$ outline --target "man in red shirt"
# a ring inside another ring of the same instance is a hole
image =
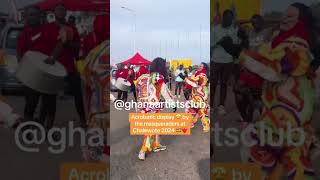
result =
[[[119,78],[128,79],[129,69],[125,69],[122,64],[118,64],[118,69],[115,75],[116,81]],[[118,90],[118,97],[116,98],[123,100],[125,103],[127,100],[128,92],[126,91]]]
[[[17,57],[19,62],[26,52],[30,50],[35,50],[43,45],[42,39],[44,34],[42,30],[43,30],[41,23],[41,15],[40,17],[41,12],[39,8],[35,6],[31,6],[26,8],[26,15],[25,20],[26,18],[25,26],[23,30],[20,34],[18,38],[17,45]],[[49,124],[54,121],[56,109],[56,95],[51,95],[38,92],[30,88],[26,87],[25,92],[26,102],[24,112],[24,117],[26,121],[34,121],[34,116],[35,110],[39,102],[40,96],[42,99],[40,114],[40,122],[44,122],[47,118]]]
[[[142,67],[141,65],[137,73],[136,79],[140,77],[140,76],[144,74],[148,74],[149,73],[146,67],[147,66],[142,65]]]
[[[131,84],[131,90],[129,90],[133,93],[135,101],[137,101],[136,91],[134,81],[136,78],[136,74],[133,68],[130,63],[127,65],[128,71],[128,80]]]
[[[66,79],[68,83],[68,87],[71,90],[74,97],[76,109],[80,117],[80,122],[82,127],[86,127],[85,115],[82,96],[81,87],[81,81],[79,73],[76,71],[75,64],[76,58],[78,57],[80,46],[80,37],[75,26],[71,26],[67,24],[66,19],[66,8],[62,5],[57,5],[54,11],[56,21],[45,25],[43,29],[45,33],[43,39],[46,43],[42,46],[37,48],[37,50],[46,54],[50,56],[46,61],[47,63],[52,64],[56,61],[59,61],[66,68],[68,75]]]
[[[41,13],[39,8],[35,6],[31,6],[26,8],[25,13],[25,25],[22,31],[19,35],[17,43],[17,56],[19,61],[20,61],[23,55],[29,50],[33,48],[36,44],[40,43],[41,38],[42,34],[42,28],[39,16]]]

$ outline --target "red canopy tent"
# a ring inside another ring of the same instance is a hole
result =
[[[150,65],[151,63],[151,62],[143,57],[138,53],[137,52],[134,56],[123,62],[121,64],[125,65],[129,64],[134,65]]]
[[[74,11],[85,11],[102,12],[100,11],[108,12],[110,7],[109,8],[109,4],[107,0],[45,0],[35,4],[37,5],[41,8],[40,9],[47,11],[52,10],[58,5],[61,4],[65,6],[67,10]]]

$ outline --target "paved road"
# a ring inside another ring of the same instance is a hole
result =
[[[209,133],[202,133],[202,126],[199,122],[194,129],[192,129],[190,136],[162,136],[161,143],[167,146],[167,150],[159,153],[148,153],[145,161],[140,161],[137,157],[137,153],[139,152],[142,142],[142,136],[130,136],[129,133],[128,111],[118,111],[111,105],[111,165],[111,179],[114,180],[171,180],[205,180],[209,179],[209,172],[210,152],[209,145],[210,141]]]
[[[78,162],[82,160],[81,152],[79,146],[71,147],[67,148],[62,154],[53,154],[48,152],[48,145],[49,144],[45,143],[39,146],[41,152],[35,153],[29,153],[21,151],[16,145],[14,139],[14,133],[12,130],[4,129],[0,129],[0,153],[1,157],[0,166],[0,180],[56,180],[60,179],[59,176],[60,164],[68,162]],[[65,127],[69,121],[77,119],[77,115],[73,104],[73,100],[69,98],[70,99],[64,100],[59,100],[57,112],[56,125],[60,127]],[[24,100],[23,97],[8,97],[8,101],[19,114],[23,113]],[[75,144],[79,144],[79,137],[75,136]]]
[[[235,105],[234,101],[234,97],[232,92],[230,88],[229,90],[227,100],[226,107],[228,114],[225,116],[218,116],[214,111],[213,115],[219,123],[219,126],[223,128],[223,129],[231,127],[239,127],[239,123],[236,122],[238,117],[239,117],[239,114]],[[240,154],[239,150],[239,146],[234,147],[230,147],[222,146],[221,147],[215,146],[214,150],[215,156],[214,154],[214,159],[211,159],[215,162],[241,162]],[[317,104],[314,115],[313,120],[313,127],[315,128],[317,135],[318,138],[320,138],[320,122],[319,124],[320,116],[320,104]],[[320,177],[320,156],[315,159],[313,159],[313,163],[316,170],[318,174],[317,176]]]

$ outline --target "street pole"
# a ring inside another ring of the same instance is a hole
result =
[[[202,32],[202,28],[200,24],[200,62],[202,58],[202,38],[201,34]]]
[[[133,29],[134,33],[133,46],[133,54],[137,53],[136,52],[136,14],[135,10],[133,10],[129,8],[122,6],[121,8],[128,11],[132,13],[134,18],[134,31]]]

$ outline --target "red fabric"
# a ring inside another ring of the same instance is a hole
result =
[[[94,32],[90,32],[84,39],[82,43],[83,44],[82,49],[83,56],[86,57],[93,48],[95,48],[97,43],[96,40]]]
[[[116,79],[120,78],[127,79],[129,70],[127,69],[121,69],[123,70],[118,70],[115,75]]]
[[[110,146],[105,145],[104,148],[104,154],[108,155],[109,157],[110,155]]]
[[[299,21],[293,28],[287,31],[282,31],[273,39],[272,44],[272,48],[274,48],[278,46],[280,44],[287,40],[289,37],[294,36],[301,38],[307,41],[308,43],[310,40],[310,36],[305,27],[305,24],[303,22]]]
[[[197,76],[202,73],[205,74],[206,74],[206,69],[202,68],[204,69],[202,69],[198,71],[196,71],[195,76]]]
[[[129,64],[134,65],[150,65],[151,63],[150,61],[144,58],[138,53],[136,53],[133,57],[121,63],[121,64],[125,65]]]
[[[35,46],[34,45],[34,50],[37,51],[41,52],[49,56],[51,56],[54,49],[58,41],[59,31],[58,29],[57,31],[57,27],[53,26],[51,23],[49,24],[42,25],[43,34],[41,39],[41,43],[40,43]]]
[[[187,83],[184,84],[184,89],[191,90],[192,90],[192,86]]]
[[[98,45],[99,44],[104,41],[108,39],[109,39],[110,31],[110,19],[109,15],[99,15],[95,17],[94,24],[94,32],[97,38],[96,37]]]
[[[133,69],[129,69],[128,72],[129,77],[128,77],[127,81],[128,80],[132,85],[135,77],[135,73]]]
[[[54,23],[49,23],[45,25],[43,25],[43,30],[44,34],[41,45],[35,47],[35,50],[39,51],[50,56],[51,56],[59,40],[58,38],[60,29],[61,28],[57,23],[53,22]],[[58,61],[66,68],[67,72],[71,73],[75,72],[75,55],[71,49],[66,47],[62,50],[62,51],[59,57]],[[80,38],[79,34],[74,26],[71,26],[71,27],[73,31],[73,40],[71,41],[76,41],[80,43]]]
[[[252,88],[256,88],[261,89],[264,81],[263,78],[262,78],[256,74],[253,73],[246,70],[244,70],[240,72],[240,75],[239,80],[244,83],[244,85],[248,86]]]
[[[35,48],[33,47],[41,46],[42,42],[41,39],[43,34],[42,31],[42,26],[37,27],[35,28],[31,28],[27,26],[25,26],[20,34],[18,38],[17,45],[17,54],[20,58],[21,57],[29,50],[33,50]]]
[[[109,25],[110,20],[109,16],[105,15],[99,15],[98,17],[97,15],[94,21],[94,31],[89,33],[84,39],[83,41],[83,45],[82,50],[84,58],[85,57],[89,54],[89,52],[97,46],[102,42],[108,39],[109,39],[110,25]]]
[[[41,10],[50,11],[54,10],[54,9],[56,6],[61,4],[65,6],[67,10],[74,11],[92,11],[96,12],[97,11],[101,11],[108,12],[110,9],[109,1],[105,0],[44,0],[36,4]]]
[[[137,73],[137,77],[135,78],[139,78],[141,75],[149,73],[148,72],[148,71],[146,67],[145,66],[141,66],[139,69],[139,71]]]

